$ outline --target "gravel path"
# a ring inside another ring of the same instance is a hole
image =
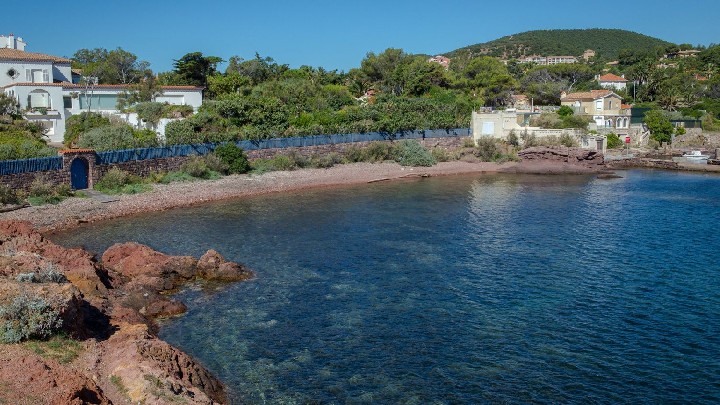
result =
[[[105,203],[89,198],[70,198],[56,205],[48,205],[26,208],[0,214],[0,219],[12,219],[29,221],[39,230],[43,232],[74,227],[79,224],[130,215],[142,212],[160,211],[178,207],[184,207],[219,200],[262,194],[311,188],[363,183],[413,177],[437,176],[489,172],[496,172],[514,167],[515,163],[498,164],[494,163],[471,163],[456,161],[440,163],[432,167],[403,167],[395,163],[359,163],[340,165],[327,169],[307,169],[279,172],[270,172],[259,175],[233,175],[214,180],[153,185],[153,190],[142,194],[118,196],[118,201]]]

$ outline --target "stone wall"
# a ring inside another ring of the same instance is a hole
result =
[[[89,188],[114,166],[137,176],[145,176],[155,172],[165,172],[179,170],[183,164],[192,158],[191,156],[176,157],[131,161],[105,165],[96,164],[95,152],[84,150],[80,151],[64,151],[63,156],[63,170],[24,173],[0,176],[0,183],[16,190],[29,190],[31,184],[36,177],[40,177],[54,184],[70,184],[70,167],[72,160],[79,157],[88,160],[89,166]],[[278,148],[247,151],[248,159],[271,158],[277,154],[287,154],[293,152],[306,156],[311,156],[315,154],[321,154],[336,153],[343,154],[351,147],[365,147],[371,142],[356,142],[350,143],[290,148]],[[417,140],[427,148],[439,147],[445,149],[450,149],[462,146],[467,137],[448,137],[444,138],[430,138]],[[389,143],[395,141],[376,141]]]
[[[607,162],[607,166],[610,168],[622,169],[620,168],[646,168],[669,169],[673,169],[675,170],[680,168],[679,164],[676,162],[668,160],[648,159],[636,158],[630,158],[632,159],[615,160]]]

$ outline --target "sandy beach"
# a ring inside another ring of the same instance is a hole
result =
[[[292,171],[269,172],[258,175],[248,174],[227,176],[217,180],[173,183],[166,185],[153,183],[151,191],[142,194],[113,196],[117,201],[103,203],[91,198],[70,198],[56,205],[34,206],[0,214],[0,219],[29,221],[34,227],[42,232],[70,228],[83,223],[92,222],[144,212],[160,211],[227,199],[285,191],[293,191],[311,188],[336,186],[394,180],[406,178],[481,173],[490,173],[513,169],[518,164],[512,162],[500,164],[487,162],[473,163],[454,161],[440,163],[431,167],[404,167],[394,163],[359,163],[339,165],[325,169],[304,169]]]

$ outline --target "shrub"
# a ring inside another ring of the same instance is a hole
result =
[[[3,184],[0,184],[0,204],[20,204],[20,199],[16,192],[11,188]]]
[[[154,127],[156,127],[160,120],[164,115],[164,104],[159,102],[142,102],[135,105],[134,108],[137,113],[138,118],[150,124]]]
[[[364,157],[363,161],[376,162],[382,162],[386,160],[394,160],[396,155],[395,145],[383,142],[376,141],[378,142],[372,142],[365,148],[364,153]]]
[[[109,119],[97,113],[87,112],[82,112],[81,114],[75,115],[68,118],[66,122],[66,127],[64,137],[64,142],[65,146],[70,147],[75,143],[82,133],[90,130],[96,128],[110,125],[111,124]]]
[[[464,138],[463,141],[463,147],[468,148],[476,147],[475,146],[475,142],[473,138]]]
[[[135,147],[135,140],[132,129],[129,125],[122,124],[120,125],[111,125],[95,128],[81,135],[77,145],[82,148],[91,148],[100,151],[127,149]]]
[[[62,332],[45,341],[31,341],[24,344],[32,351],[44,358],[50,358],[55,360],[62,364],[69,363],[76,359],[83,348],[82,344],[76,340],[65,336]]]
[[[193,156],[186,163],[181,166],[181,171],[195,178],[206,179],[212,179],[220,177],[218,173],[210,169],[206,161],[203,157]]]
[[[622,141],[617,134],[613,133],[609,133],[607,136],[607,148],[612,149],[619,148],[623,146],[623,142]]]
[[[283,154],[279,154],[274,156],[271,160],[271,166],[276,170],[285,171],[294,170],[298,168],[296,160],[291,156]]]
[[[194,181],[197,179],[184,172],[180,171],[172,171],[163,175],[159,180],[160,183],[165,184],[176,182]]]
[[[431,166],[437,163],[431,153],[426,149],[416,140],[404,140],[398,143],[396,161],[403,166]]]
[[[94,188],[105,193],[112,194],[137,194],[151,190],[151,187],[147,184],[143,184],[143,180],[139,177],[135,176],[116,167],[112,167],[95,185]]]
[[[578,143],[576,139],[572,136],[566,133],[564,133],[560,136],[559,141],[559,143],[564,146],[569,147],[577,147]]]
[[[229,165],[221,159],[216,153],[211,153],[204,156],[203,158],[208,168],[212,171],[223,174],[229,174]]]
[[[525,131],[521,134],[522,146],[526,148],[536,146],[538,146],[538,142],[536,136],[532,133],[530,133],[526,131]]]
[[[119,190],[124,186],[129,183],[130,175],[129,173],[118,168],[114,167],[104,174],[101,178],[95,185],[95,189],[105,192],[115,192]]]
[[[509,145],[516,146],[516,147],[519,146],[519,139],[515,131],[516,130],[511,130],[509,134],[508,133],[507,141]]]
[[[342,163],[344,159],[341,154],[335,153],[326,153],[328,154],[317,155],[313,155],[310,160],[309,166],[317,168],[328,168],[332,167],[336,164]]]
[[[72,194],[67,185],[56,186],[43,178],[42,176],[37,176],[31,184],[28,195],[28,199],[32,205],[56,204]]]
[[[133,130],[134,146],[140,148],[156,147],[160,145],[156,132],[150,129],[144,129],[140,130]]]
[[[433,158],[438,162],[447,162],[453,160],[454,160],[454,158],[449,151],[443,148],[439,147],[435,147],[430,150],[430,151]]]
[[[202,139],[201,135],[195,132],[194,126],[187,120],[182,120],[178,121],[174,121],[167,124],[165,128],[165,142],[167,145],[200,143]]]
[[[499,149],[495,141],[492,137],[483,137],[477,140],[477,145],[474,151],[474,155],[482,161],[486,161],[487,162],[495,160],[499,157],[500,153]]]
[[[52,307],[44,298],[37,296],[24,293],[15,297],[8,305],[0,306],[0,321],[2,321],[2,325],[0,325],[0,340],[6,343],[15,343],[32,338],[44,339],[50,336],[60,328],[62,324],[59,310]]]
[[[224,163],[228,165],[228,173],[247,173],[250,169],[250,164],[246,155],[242,148],[233,143],[228,143],[219,146],[215,149],[215,153]]]

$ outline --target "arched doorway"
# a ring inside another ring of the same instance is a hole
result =
[[[71,178],[71,187],[76,190],[88,189],[89,165],[88,161],[84,158],[77,157],[73,160],[71,164],[70,170]]]

